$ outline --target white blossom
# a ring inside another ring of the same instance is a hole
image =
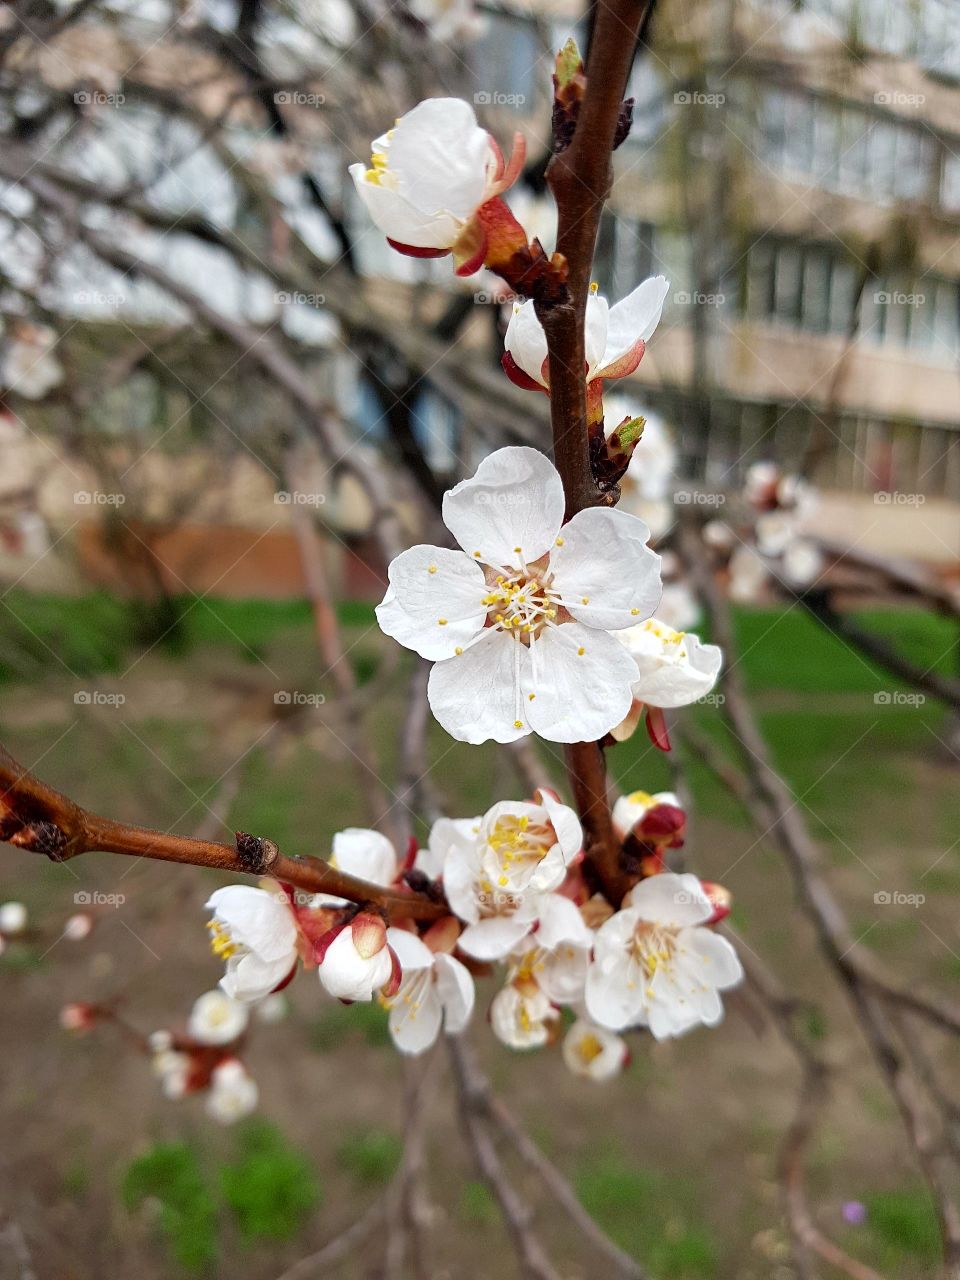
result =
[[[387,936],[402,968],[402,979],[395,995],[382,998],[389,1011],[389,1030],[396,1047],[402,1052],[413,1055],[423,1053],[434,1044],[442,1028],[448,1034],[457,1035],[465,1029],[472,1014],[475,998],[474,981],[468,969],[454,957],[443,952],[434,952],[416,935],[403,929],[389,928]]]
[[[535,929],[508,957],[508,980],[525,991],[535,984],[552,1003],[569,1005],[582,1001],[593,935],[574,902],[558,893],[543,894],[538,903],[538,921]]]
[[[574,1022],[565,1036],[562,1048],[563,1058],[568,1068],[576,1075],[598,1082],[604,1082],[620,1074],[628,1056],[626,1043],[618,1034],[582,1018]]]
[[[370,169],[356,163],[348,169],[359,194],[372,219],[396,248],[440,252],[451,251],[467,230],[478,209],[505,190],[515,180],[523,161],[523,149],[516,149],[509,168],[505,168],[502,154],[492,136],[477,123],[472,107],[457,98],[434,98],[425,100],[398,120],[393,128],[373,142]]]
[[[501,801],[468,828],[465,824],[444,826],[436,842],[447,841],[443,856],[443,882],[449,905],[466,926],[458,941],[459,948],[475,958],[489,960],[505,957],[535,927],[545,897],[562,884],[569,864],[582,847],[582,831],[575,813],[545,789],[537,792],[532,802]]]
[[[639,882],[625,897],[623,907],[598,928],[595,937],[594,956],[587,974],[585,1001],[587,1012],[594,1022],[610,1030],[645,1025],[657,1040],[678,1036],[699,1025],[716,1025],[724,1014],[719,992],[737,984],[744,974],[731,943],[703,925],[714,916],[714,907],[695,876],[663,873]]]
[[[395,849],[388,838],[376,830],[360,828],[348,828],[334,834],[332,845],[332,855],[328,861],[331,866],[345,873],[384,887],[391,885],[399,875],[399,864]],[[326,906],[347,905],[348,900],[327,894],[316,894],[313,899],[313,906]]]
[[[614,829],[622,840],[651,809],[663,805],[681,809],[680,799],[672,792],[647,793],[641,790],[636,790],[628,794],[618,797],[613,807],[612,818]]]
[[[435,717],[452,736],[471,743],[512,741],[533,731],[550,740],[568,742],[598,739],[623,719],[630,707],[635,665],[610,632],[651,616],[660,597],[659,558],[647,547],[648,530],[642,521],[612,509],[590,508],[563,524],[564,494],[560,477],[547,458],[529,447],[508,447],[487,456],[473,476],[444,495],[443,519],[463,550],[418,545],[398,556],[389,567],[389,588],[376,614],[384,632],[434,663],[427,692]]]
[[[214,914],[208,924],[213,952],[226,962],[226,972],[219,985],[226,994],[236,1000],[254,1002],[266,996],[288,978],[298,960],[299,933],[292,908],[279,891],[273,892],[246,885],[233,885],[214,891],[206,905]]]
[[[395,980],[395,957],[387,942],[387,930],[381,918],[362,913],[347,924],[336,929],[334,938],[326,945],[318,969],[321,985],[334,997],[344,1000],[367,1002]]]
[[[618,632],[617,637],[633,656],[637,670],[632,689],[634,700],[649,706],[671,708],[688,705],[709,693],[718,677],[722,661],[722,651],[718,646],[702,643],[696,634],[675,630],[657,618],[652,619]]]
[[[664,276],[656,276],[645,280],[626,297],[612,307],[593,288],[588,298],[585,323],[585,345],[587,364],[587,380],[620,378],[634,372],[642,357],[645,345],[659,324],[669,285]],[[505,337],[505,346],[508,359],[504,364],[508,374],[517,382],[516,371],[541,388],[549,387],[549,376],[546,335],[536,313],[534,304],[531,300],[515,306]]]
[[[26,929],[28,918],[27,908],[23,903],[15,901],[9,901],[0,905],[0,933],[9,936],[17,935]]]
[[[247,1028],[249,1017],[248,1007],[220,990],[212,990],[203,994],[194,1002],[188,1022],[187,1032],[194,1040],[207,1045],[219,1045],[228,1044],[239,1038]]]
[[[221,1124],[229,1125],[255,1111],[259,1098],[258,1086],[241,1062],[235,1059],[226,1059],[213,1070],[206,1100],[206,1109],[209,1115]]]
[[[534,984],[522,989],[510,982],[494,998],[491,1004],[490,1015],[492,1029],[497,1038],[508,1047],[515,1049],[531,1049],[544,1046],[551,1037],[553,1026],[559,1018],[559,1011],[540,988]]]

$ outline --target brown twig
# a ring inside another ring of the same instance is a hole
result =
[[[530,1208],[519,1196],[507,1176],[490,1135],[482,1120],[483,1104],[483,1086],[478,1082],[471,1053],[464,1036],[446,1038],[460,1102],[460,1116],[479,1171],[496,1200],[520,1262],[523,1274],[531,1280],[560,1280],[532,1226],[532,1214]]]
[[[435,919],[446,913],[444,904],[420,895],[384,888],[345,874],[317,857],[287,857],[272,842],[249,837],[233,846],[126,824],[91,813],[32,776],[0,746],[0,836],[13,845],[46,855],[55,861],[64,861],[86,852],[101,851],[213,868],[237,874],[268,875],[311,893],[322,892],[378,906],[394,918]]]
[[[557,250],[567,261],[570,300],[553,306],[537,303],[537,312],[546,334],[549,359],[551,416],[554,460],[564,486],[567,520],[588,507],[615,501],[615,495],[601,493],[593,476],[589,455],[586,397],[584,322],[593,258],[602,209],[612,184],[611,158],[624,90],[647,5],[635,0],[605,0],[597,5],[586,73],[586,87],[570,146],[552,158],[547,171],[547,181],[556,201],[558,217]],[[613,832],[602,748],[596,743],[569,744],[565,753],[570,784],[584,830],[586,856],[607,898],[617,906],[630,884],[620,864],[620,851]]]

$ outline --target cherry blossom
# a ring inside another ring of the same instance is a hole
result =
[[[601,926],[595,935],[594,956],[587,974],[585,1002],[588,1015],[601,1026],[611,1030],[645,1025],[657,1040],[682,1035],[697,1025],[716,1025],[724,1014],[719,992],[737,984],[744,974],[732,945],[704,925],[713,918],[715,909],[696,876],[665,873],[641,881],[625,896],[623,907]]]
[[[213,952],[227,963],[226,973],[219,983],[224,992],[234,999],[247,1002],[257,1001],[270,993],[288,978],[297,964],[299,953],[299,933],[292,905],[281,893],[245,885],[232,885],[214,891],[206,905],[214,914],[208,924]]]
[[[532,931],[544,908],[544,901],[563,883],[569,865],[582,846],[582,832],[576,814],[546,790],[536,792],[533,802],[499,802],[471,826],[446,824],[437,838],[438,850],[444,840],[448,842],[443,852],[443,885],[451,908],[466,925],[458,944],[460,949],[480,960],[502,959]]]
[[[9,901],[0,905],[0,934],[7,936],[14,936],[21,933],[26,929],[28,921],[28,914],[26,906],[21,902]]]
[[[332,995],[342,1000],[366,1002],[371,1000],[376,993],[394,994],[400,984],[400,971],[395,954],[387,942],[387,930],[382,918],[362,911],[347,923],[333,927],[318,945],[318,972],[321,984]]]
[[[528,991],[535,984],[553,1004],[572,1004],[582,1000],[593,935],[574,902],[558,894],[550,893],[542,896],[538,904],[538,918],[535,930],[514,949],[508,958],[509,981]]]
[[[588,381],[622,378],[634,372],[639,364],[647,342],[659,323],[669,284],[663,275],[646,279],[626,297],[611,307],[593,286],[587,301],[585,336]],[[546,336],[531,300],[515,306],[505,337],[504,369],[513,382],[528,389],[549,390],[549,374]]]
[[[334,834],[332,845],[332,854],[329,860],[330,865],[346,873],[378,885],[389,886],[396,880],[400,869],[396,851],[388,838],[376,830],[360,828],[348,828]],[[315,906],[347,905],[347,900],[326,894],[317,894],[314,899]]]
[[[675,793],[666,791],[650,794],[640,789],[618,798],[613,806],[612,818],[615,831],[621,840],[654,809],[666,807],[682,811],[679,799]]]
[[[249,1019],[248,1007],[220,990],[213,990],[203,994],[194,1002],[188,1022],[187,1031],[191,1038],[204,1045],[225,1045],[236,1041],[246,1030]]]
[[[616,739],[623,740],[631,735],[645,709],[663,709],[688,705],[707,695],[716,683],[722,661],[722,650],[717,646],[702,643],[695,634],[677,631],[654,617],[636,626],[616,632],[617,637],[633,656],[637,670],[632,686],[633,704],[629,714],[612,732]],[[670,746],[662,716],[655,725],[651,723],[651,735],[657,745]]]
[[[414,1055],[423,1053],[434,1044],[442,1028],[448,1034],[456,1035],[464,1030],[471,1017],[475,1001],[474,981],[468,969],[454,957],[441,951],[436,952],[415,934],[399,928],[390,928],[387,933],[388,940],[400,963],[403,975],[397,993],[382,999],[389,1012],[389,1030],[395,1045],[403,1053]]]
[[[521,986],[511,982],[498,993],[492,1002],[490,1010],[491,1027],[498,1039],[508,1047],[520,1050],[538,1048],[549,1042],[561,1013],[536,983]]]
[[[206,1100],[206,1112],[221,1124],[229,1125],[247,1116],[255,1110],[259,1099],[259,1090],[256,1083],[239,1060],[231,1058],[223,1061],[212,1072]]]
[[[453,252],[459,275],[470,275],[483,264],[487,235],[485,221],[509,212],[497,197],[514,183],[524,164],[523,136],[517,134],[509,167],[493,137],[477,123],[472,107],[457,98],[434,98],[423,101],[397,121],[394,127],[373,142],[370,169],[356,163],[348,169],[358,192],[372,218],[394,248],[410,256],[433,257]]]
[[[571,742],[598,739],[626,717],[637,667],[624,648],[609,632],[652,616],[660,596],[659,558],[647,547],[648,528],[637,518],[606,508],[585,509],[563,525],[564,495],[560,477],[547,458],[529,447],[506,447],[485,458],[475,474],[444,495],[443,520],[463,550],[418,545],[399,555],[389,566],[389,588],[376,613],[381,629],[434,664],[427,693],[435,717],[452,736],[468,742],[510,742],[533,731],[552,741]]]
[[[619,1035],[584,1018],[580,1018],[572,1024],[563,1041],[562,1052],[565,1064],[576,1075],[598,1082],[605,1082],[620,1074],[629,1057],[626,1043]]]

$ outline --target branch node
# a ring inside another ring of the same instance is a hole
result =
[[[280,853],[278,846],[269,839],[238,831],[236,831],[236,851],[243,870],[253,875],[263,875],[268,873],[279,857]]]

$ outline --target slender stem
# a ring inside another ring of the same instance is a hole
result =
[[[269,875],[311,893],[325,892],[359,903],[379,906],[393,918],[435,919],[448,913],[446,905],[418,894],[384,888],[340,871],[318,857],[287,857],[269,840],[246,842],[246,848],[131,825],[90,813],[34,777],[0,747],[0,838],[26,849],[46,854],[54,861],[64,861],[88,851],[99,851],[214,868],[236,874]]]
[[[599,0],[587,66],[587,83],[570,147],[552,158],[546,175],[558,209],[557,251],[567,259],[570,300],[552,307],[538,304],[538,315],[545,330],[549,359],[551,415],[554,460],[564,486],[567,520],[588,507],[615,501],[610,494],[601,494],[592,475],[588,446],[584,323],[595,246],[602,209],[612,182],[611,156],[620,107],[639,32],[648,5],[636,0]],[[569,779],[584,829],[585,851],[600,886],[613,905],[618,905],[630,884],[622,869],[608,801],[603,754],[599,744],[587,742],[568,745],[565,755]]]

